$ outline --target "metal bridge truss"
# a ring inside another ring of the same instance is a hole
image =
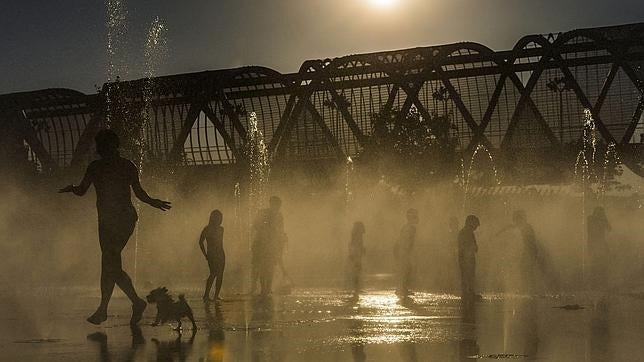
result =
[[[118,106],[125,106],[133,117],[143,117],[146,157],[151,160],[188,166],[227,164],[243,159],[250,112],[255,112],[272,157],[279,160],[296,161],[341,158],[358,153],[372,133],[374,113],[395,109],[405,112],[414,107],[424,116],[448,114],[455,125],[453,131],[463,152],[471,151],[480,143],[502,154],[518,149],[554,149],[581,139],[584,108],[591,111],[603,143],[615,142],[623,153],[641,147],[644,80],[644,23],[611,27],[576,30],[555,35],[533,35],[522,38],[512,50],[496,52],[480,44],[470,42],[306,61],[297,74],[282,74],[264,67],[252,67],[168,76],[107,84],[97,95],[86,95],[66,89],[53,89],[0,96],[0,127],[5,134],[17,135],[28,148],[30,157],[43,170],[51,171],[85,164],[92,156],[92,135],[106,124],[106,114]]]

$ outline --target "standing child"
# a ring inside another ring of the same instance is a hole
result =
[[[399,276],[399,287],[397,290],[397,296],[405,297],[411,294],[410,287],[414,266],[413,260],[414,248],[416,237],[416,231],[419,220],[418,211],[415,209],[409,209],[407,212],[407,222],[402,228],[398,242],[395,246],[394,255],[397,260]]]
[[[216,279],[215,297],[214,300],[219,300],[219,294],[222,286],[225,263],[225,255],[223,247],[223,238],[224,228],[222,227],[223,215],[219,210],[213,210],[210,215],[209,224],[205,226],[200,236],[199,243],[202,252],[207,260],[209,268],[209,277],[207,278],[205,290],[203,298],[205,302],[209,301],[209,296],[213,281]],[[207,250],[204,244],[205,239],[207,242]]]
[[[365,225],[359,221],[354,223],[352,231],[351,238],[349,245],[349,267],[351,286],[353,288],[354,294],[358,294],[360,287],[360,279],[362,267],[362,258],[365,253],[364,241],[363,239],[365,231]]]
[[[466,219],[464,227],[458,234],[458,257],[461,276],[461,293],[462,301],[467,302],[473,301],[476,295],[475,283],[476,259],[476,254],[478,250],[478,246],[474,232],[480,225],[479,219],[474,215],[469,215]]]

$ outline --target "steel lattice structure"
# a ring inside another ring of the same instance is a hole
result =
[[[576,30],[555,35],[531,35],[520,39],[512,50],[495,52],[483,45],[470,42],[306,61],[297,73],[283,74],[265,67],[248,67],[169,76],[106,84],[98,94],[87,95],[64,88],[0,95],[0,126],[5,137],[1,142],[28,146],[31,159],[37,161],[43,170],[63,169],[86,163],[90,157],[93,134],[106,125],[107,113],[117,105],[127,107],[135,117],[142,117],[142,110],[148,110],[144,129],[146,154],[149,159],[187,166],[229,164],[241,159],[248,128],[248,113],[255,112],[273,158],[296,161],[341,158],[358,153],[372,133],[374,113],[395,109],[405,112],[414,107],[424,116],[448,114],[453,121],[462,152],[471,151],[479,142],[500,153],[523,149],[556,148],[581,138],[584,109],[589,109],[597,123],[597,130],[605,143],[615,142],[622,151],[636,156],[641,151],[642,115],[644,109],[644,24]]]

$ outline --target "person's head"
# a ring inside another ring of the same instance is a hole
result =
[[[279,211],[281,207],[282,203],[282,200],[277,196],[271,196],[269,200],[269,208],[275,211]]]
[[[473,231],[475,230],[480,226],[480,222],[477,216],[473,215],[468,215],[465,222],[465,228],[469,229]]]
[[[408,209],[406,215],[407,219],[410,224],[418,224],[419,220],[418,210],[413,208],[409,208],[411,209]]]
[[[526,222],[527,224],[527,219],[526,212],[523,210],[516,210],[513,215],[513,220],[514,224],[519,225],[524,225]]]
[[[355,235],[360,235],[365,233],[365,228],[364,223],[360,221],[357,221],[353,224],[353,228],[352,233]]]
[[[218,226],[222,224],[223,219],[223,215],[220,210],[216,209],[212,211],[210,215],[210,224],[213,225]]]
[[[113,130],[105,129],[100,131],[95,135],[96,150],[99,155],[103,158],[111,157],[118,154],[118,149],[120,146],[120,141],[118,136]]]

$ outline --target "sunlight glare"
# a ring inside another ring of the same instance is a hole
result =
[[[381,9],[386,9],[391,8],[398,3],[398,0],[369,0],[369,2],[373,7]]]

